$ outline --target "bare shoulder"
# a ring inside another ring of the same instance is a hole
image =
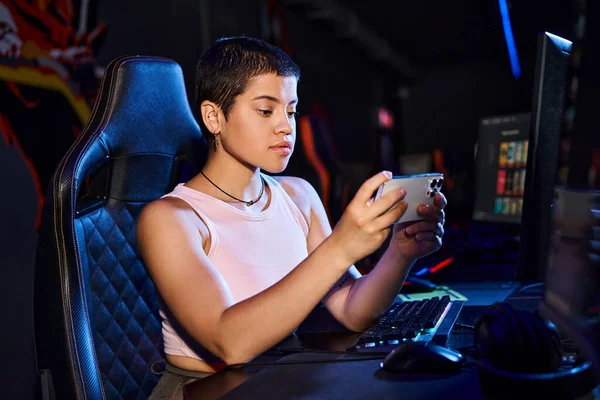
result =
[[[140,214],[137,221],[138,225],[145,225],[154,223],[163,222],[167,219],[171,219],[174,217],[182,216],[191,212],[193,213],[192,208],[182,199],[166,197],[155,200],[146,205]]]
[[[315,206],[315,202],[320,202],[320,199],[314,187],[306,180],[298,177],[288,176],[277,176],[273,177],[284,189],[307,219],[310,220],[311,211]]]
[[[203,240],[208,237],[209,232],[205,224],[188,203],[178,198],[167,197],[153,201],[144,207],[136,222],[136,233],[138,237],[138,244],[150,235],[171,236],[176,231],[194,231],[199,232]]]
[[[276,176],[272,177],[280,183],[280,184],[293,199],[296,197],[310,201],[316,196],[318,199],[318,194],[314,188],[309,182],[302,178],[291,176]]]

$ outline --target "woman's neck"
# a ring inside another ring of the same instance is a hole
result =
[[[203,174],[199,174],[185,185],[229,203],[237,204],[241,207],[247,206],[229,196],[232,196],[244,201],[259,200],[251,207],[261,209],[260,205],[267,197],[267,189],[262,187],[264,184],[260,175],[260,169],[247,167],[238,162],[227,162],[221,161],[209,156],[207,161],[202,170]],[[263,192],[262,196],[259,195]]]

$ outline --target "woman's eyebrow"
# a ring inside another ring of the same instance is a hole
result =
[[[252,99],[252,101],[264,99],[278,104],[281,103],[280,99],[277,98],[269,95],[261,95]],[[298,101],[298,99],[295,99],[291,101],[290,100],[289,105],[299,102]]]

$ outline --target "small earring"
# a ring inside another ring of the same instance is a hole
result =
[[[215,152],[217,151],[218,143],[218,139],[217,141],[218,134],[214,134],[213,139],[213,151]]]

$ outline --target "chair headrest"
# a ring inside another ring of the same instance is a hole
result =
[[[61,182],[71,179],[74,183],[74,191],[79,192],[82,181],[88,178],[102,166],[110,162],[109,185],[110,197],[117,198],[127,197],[130,201],[149,201],[168,191],[174,180],[182,180],[172,175],[177,173],[178,161],[185,160],[199,168],[206,158],[206,143],[189,106],[181,68],[175,61],[166,58],[145,56],[124,56],[114,60],[107,66],[99,95],[88,123],[65,157],[58,171]],[[155,190],[145,193],[140,189],[147,185],[154,186]]]

